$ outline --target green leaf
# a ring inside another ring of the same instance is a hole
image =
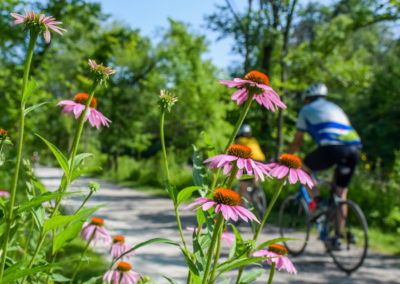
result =
[[[55,264],[50,264],[42,266],[40,266],[28,269],[25,268],[23,269],[6,269],[4,273],[4,277],[1,283],[10,283],[10,282],[29,275],[36,274],[36,273],[48,270],[49,268],[61,265],[63,263],[53,263]],[[17,264],[18,268],[20,268],[20,267],[17,262]]]
[[[103,275],[99,275],[101,276],[96,276],[91,278],[87,281],[83,282],[83,284],[93,284],[102,283],[102,280],[101,282]]]
[[[66,282],[70,281],[70,278],[68,278],[64,276],[61,274],[57,273],[53,273],[51,276],[51,279],[57,283],[62,282]]]
[[[207,175],[203,164],[198,151],[195,145],[193,145],[193,177],[194,185],[202,188],[204,189],[200,191],[201,196],[203,197],[207,194],[208,186],[207,179]]]
[[[38,134],[34,134],[37,136],[44,142],[45,142],[52,152],[56,158],[59,164],[64,171],[64,173],[68,176],[69,171],[67,159],[58,148],[54,145]]]
[[[199,209],[196,212],[197,221],[198,225],[198,227],[202,227],[202,226],[206,221],[206,219],[204,215],[203,210]]]
[[[206,258],[203,249],[198,240],[197,237],[196,231],[194,231],[193,234],[192,238],[193,240],[193,248],[195,256],[196,261],[196,265],[202,279],[204,273],[204,269],[206,265]]]
[[[92,166],[87,168],[76,170],[74,171],[72,175],[71,182],[75,180],[75,179],[79,177],[83,174],[93,171],[101,169],[101,167],[99,166]]]
[[[174,245],[180,247],[179,243],[176,242],[168,239],[162,238],[154,238],[138,244],[133,247],[129,250],[122,254],[117,258],[114,261],[114,263],[120,259],[120,258],[129,253],[141,247],[154,243],[162,243]]]
[[[301,239],[293,238],[274,238],[276,239],[272,239],[265,242],[260,245],[255,249],[258,250],[275,243],[282,242],[290,241],[291,240],[302,241]]]
[[[178,193],[177,200],[177,205],[178,205],[183,201],[191,197],[191,196],[193,192],[198,190],[202,188],[199,186],[191,186],[183,189]]]
[[[56,234],[54,238],[53,254],[66,245],[71,241],[78,235],[81,230],[84,221],[79,221],[69,226],[64,230]]]
[[[31,96],[36,86],[36,82],[32,77],[31,79],[28,84],[28,85],[25,90],[22,97],[21,101],[21,105],[23,105],[27,99]]]
[[[170,282],[168,283],[175,284],[179,284],[177,282],[170,278],[164,275],[163,276],[164,278]]]
[[[69,168],[73,168],[72,169],[72,172],[74,172],[80,167],[84,160],[85,159],[94,155],[91,153],[82,153],[75,156],[74,163],[73,167],[71,167],[71,160],[69,160]]]
[[[76,193],[76,192],[46,192],[33,198],[16,209],[16,214],[19,214],[32,208],[42,204],[44,202],[52,200],[64,195],[68,195]]]
[[[39,108],[44,105],[50,102],[43,102],[41,103],[40,103],[33,105],[29,107],[24,110],[24,114],[25,116],[32,111],[37,110],[35,109]]]
[[[269,257],[251,257],[249,258],[245,257],[247,258],[236,259],[228,261],[225,262],[217,266],[217,271],[221,272],[217,275],[217,279],[223,273],[239,267],[245,265],[261,261],[271,258]]]
[[[45,209],[41,206],[37,207],[39,208],[33,208],[31,209],[35,224],[40,231],[44,224],[45,214]]]
[[[74,215],[63,216],[63,215],[56,216],[49,219],[44,222],[43,231],[47,232],[58,227],[67,225],[68,224],[73,221],[84,220],[85,220],[97,210],[103,206],[105,205],[101,205],[94,207],[90,208],[86,208],[80,211],[78,214]]]
[[[195,284],[200,284],[200,277],[199,272],[196,266],[193,262],[190,257],[187,253],[182,247],[181,250],[185,258],[187,264],[191,273],[193,282]]]
[[[244,243],[240,233],[239,232],[236,227],[232,224],[231,225],[231,226],[234,232],[235,236],[236,249],[235,253],[236,257],[239,257],[243,255],[247,250],[247,249]]]
[[[215,147],[211,141],[211,140],[206,132],[203,131],[201,134],[203,135],[205,143],[207,147],[208,158],[209,157],[216,156],[218,154]]]
[[[240,279],[240,284],[244,284],[251,283],[258,279],[264,272],[266,270],[262,269],[253,269],[249,271],[245,271],[242,275]]]

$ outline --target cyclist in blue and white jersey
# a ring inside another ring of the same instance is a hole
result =
[[[351,125],[348,118],[342,109],[335,104],[326,100],[328,89],[324,84],[318,83],[311,86],[305,90],[305,97],[306,105],[300,110],[296,126],[297,130],[288,152],[293,154],[302,146],[304,133],[308,132],[318,144],[318,148],[306,156],[303,162],[305,169],[310,172],[326,170],[336,165],[335,174],[336,194],[344,200],[347,200],[347,192],[349,183],[353,174],[359,158],[361,147],[361,141],[359,136],[355,130]],[[320,203],[319,191],[316,189],[309,192],[316,203]]]

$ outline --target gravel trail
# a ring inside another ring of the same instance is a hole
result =
[[[172,202],[168,199],[152,196],[142,192],[91,178],[79,178],[71,185],[70,190],[88,191],[88,182],[95,181],[100,184],[100,190],[93,195],[87,206],[94,206],[106,203],[106,206],[97,211],[96,216],[104,218],[106,227],[112,235],[124,235],[127,243],[133,245],[157,237],[165,238],[180,242]],[[372,251],[368,251],[368,256],[361,268],[349,276],[342,272],[336,267],[331,258],[325,251],[322,242],[315,239],[310,241],[305,252],[300,256],[291,259],[298,271],[298,275],[292,275],[285,272],[276,272],[273,283],[330,283],[351,284],[400,283],[400,257],[382,255]],[[166,275],[179,283],[186,283],[187,269],[183,256],[177,247],[165,244],[156,243],[140,248],[130,262],[134,270],[143,275],[148,275],[157,283],[169,283],[162,275]],[[48,190],[56,190],[60,182],[62,172],[58,169],[41,167],[34,170]],[[182,227],[193,226],[196,222],[195,213],[180,209]],[[267,226],[260,237],[260,242],[277,237],[279,232],[276,227]],[[82,200],[78,197],[63,200],[64,207],[72,209],[78,207]],[[250,227],[244,224],[238,227],[244,238],[251,238]],[[267,283],[268,266],[265,266],[267,272],[256,283]],[[185,232],[185,237],[188,242],[191,238],[190,232]],[[226,247],[222,250],[225,255],[229,251]]]

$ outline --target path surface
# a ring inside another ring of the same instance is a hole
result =
[[[87,191],[87,186],[90,181],[100,182],[100,190],[94,194],[87,206],[95,206],[106,202],[106,206],[97,211],[96,216],[104,218],[106,227],[112,235],[124,235],[127,243],[133,245],[157,237],[165,238],[180,242],[172,202],[168,199],[151,196],[139,191],[118,186],[114,184],[90,178],[80,178],[71,185],[71,190]],[[274,283],[333,283],[347,284],[400,283],[400,257],[386,256],[370,251],[362,267],[356,272],[349,276],[338,270],[329,255],[325,254],[322,242],[315,240],[311,240],[305,252],[301,256],[291,259],[298,271],[298,275],[291,275],[285,272],[275,273]],[[151,245],[140,248],[130,262],[134,270],[143,275],[148,275],[157,283],[169,283],[162,275],[166,275],[179,283],[186,283],[187,268],[183,257],[177,247],[164,244],[151,244]],[[61,171],[53,168],[37,168],[36,173],[48,190],[54,190],[58,188],[61,176]],[[190,211],[180,210],[183,227],[195,225],[195,213]],[[276,228],[266,227],[259,240],[262,242],[279,236]],[[69,198],[62,204],[68,209],[78,208],[82,199],[76,198]],[[242,225],[238,227],[243,234],[245,238],[251,238],[250,226]],[[264,274],[257,283],[266,283],[268,275]],[[190,232],[185,232],[185,240],[190,240]],[[229,250],[225,249],[224,254]]]

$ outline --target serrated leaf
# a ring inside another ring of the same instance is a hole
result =
[[[39,108],[44,105],[50,102],[43,102],[41,103],[40,103],[33,105],[29,107],[24,110],[24,114],[25,116],[32,111],[37,110],[35,109]]]
[[[23,105],[26,101],[32,94],[36,86],[36,81],[32,78],[31,78],[25,90],[24,91],[23,95],[21,99],[21,105]]]
[[[191,196],[193,193],[194,192],[202,188],[199,186],[190,186],[185,188],[180,191],[179,192],[177,198],[177,205],[191,197]]]
[[[64,171],[64,172],[68,177],[69,169],[67,159],[59,149],[54,145],[38,134],[34,134],[37,136],[44,142],[45,142],[48,147],[49,147],[53,154],[56,158],[60,166]]]
[[[32,215],[34,219],[35,224],[37,227],[40,231],[43,226],[45,217],[45,210],[41,205],[40,207],[31,209]]]

